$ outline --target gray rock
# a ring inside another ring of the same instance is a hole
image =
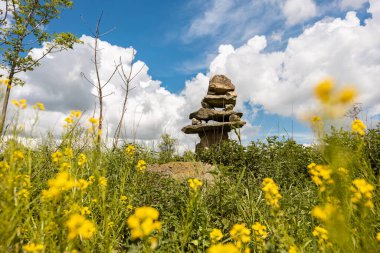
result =
[[[214,107],[223,108],[228,104],[236,105],[236,96],[222,95],[206,95],[204,99],[202,101],[208,104],[209,106]]]
[[[201,121],[195,118],[190,119],[192,120],[192,125],[200,125],[201,123]]]
[[[229,116],[229,121],[232,122],[236,122],[241,120],[241,119],[237,114],[233,114]]]
[[[227,104],[223,110],[226,111],[230,111],[234,109],[234,105],[230,104]]]
[[[207,108],[202,108],[197,111],[190,114],[189,119],[193,119],[194,118],[198,120],[203,120],[205,121],[212,120],[220,122],[225,122],[229,121],[229,117],[234,114],[240,116],[238,117],[242,117],[243,113],[239,112],[235,112],[231,110],[228,111],[211,109]]]
[[[201,102],[202,108],[211,108],[211,106],[206,102],[203,101]]]
[[[235,122],[221,122],[205,124],[195,125],[191,125],[185,126],[182,130],[185,134],[189,134],[204,133],[210,131],[219,131],[228,132],[234,129],[243,127],[246,123],[245,121],[237,121]]]

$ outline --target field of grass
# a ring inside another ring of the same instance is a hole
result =
[[[380,205],[379,190],[380,128],[365,131],[365,127],[360,120],[353,121],[352,131],[334,129],[327,131],[322,124],[330,115],[312,118],[312,124],[320,143],[309,147],[298,144],[294,141],[272,137],[264,141],[253,142],[245,147],[233,141],[225,142],[218,146],[204,151],[196,156],[188,152],[184,156],[171,158],[185,161],[198,160],[214,164],[213,181],[203,182],[195,178],[181,181],[146,171],[146,164],[159,162],[162,157],[136,145],[128,144],[114,150],[107,149],[97,141],[96,119],[89,119],[93,127],[88,131],[77,123],[82,114],[74,110],[66,120],[66,131],[60,143],[47,139],[39,147],[30,148],[18,142],[20,134],[16,127],[12,138],[2,142],[0,168],[0,252],[230,252],[380,252]],[[327,104],[319,93],[322,103]]]

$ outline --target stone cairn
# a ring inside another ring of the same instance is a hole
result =
[[[236,103],[237,93],[235,92],[235,88],[230,79],[223,75],[216,75],[210,80],[207,94],[203,99],[201,103],[202,107],[198,111],[191,113],[189,117],[192,121],[192,125],[187,126],[181,129],[186,134],[198,134],[201,140],[196,146],[196,152],[201,149],[210,147],[211,145],[219,143],[223,140],[228,140],[228,133],[233,129],[240,128],[246,124],[246,122],[241,120],[243,113],[233,111],[234,107]],[[208,123],[209,120],[217,121],[212,123]],[[215,108],[220,108],[219,110]]]

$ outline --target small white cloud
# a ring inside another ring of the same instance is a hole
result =
[[[283,12],[286,18],[287,23],[288,25],[292,25],[306,21],[311,18],[317,15],[317,7],[314,1],[315,0],[286,0],[286,1],[283,7]]]

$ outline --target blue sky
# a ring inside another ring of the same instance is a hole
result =
[[[116,28],[100,39],[105,43],[103,60],[105,72],[123,50],[131,47],[137,50],[137,59],[145,63],[147,67],[136,82],[137,88],[131,96],[129,113],[136,112],[141,113],[139,125],[142,140],[157,139],[162,132],[168,132],[186,143],[186,137],[180,134],[179,128],[189,123],[188,114],[198,109],[200,100],[205,94],[208,78],[215,74],[225,74],[232,79],[238,90],[238,110],[245,111],[244,119],[248,121],[244,134],[247,141],[277,134],[291,136],[292,128],[294,137],[301,142],[311,142],[312,135],[308,125],[301,120],[305,111],[316,109],[316,103],[312,96],[312,87],[324,76],[334,76],[339,84],[351,83],[356,85],[361,94],[358,102],[363,102],[370,117],[377,117],[380,111],[376,89],[379,77],[380,62],[378,37],[379,3],[375,0],[193,0],[186,1],[174,0],[159,1],[150,0],[82,0],[74,2],[74,8],[63,12],[60,18],[47,26],[48,30],[54,32],[69,31],[80,37],[84,35],[91,36],[99,16],[103,13],[101,28],[103,32]],[[63,105],[55,106],[49,113],[62,118],[70,106],[89,111],[93,105],[92,92],[75,73],[91,72],[91,51],[88,46],[91,42],[91,37],[82,37],[86,45],[76,47],[73,53],[67,52],[49,59],[31,74],[24,77],[29,83],[26,88],[15,93],[14,97],[29,97],[44,86],[57,91],[56,98],[71,97],[60,101]],[[118,112],[118,96],[107,98],[108,111]],[[49,71],[62,78],[53,88],[51,81],[43,77]],[[111,130],[118,115],[110,113],[109,122]],[[82,91],[75,95],[69,92],[72,87],[81,87]],[[115,81],[111,90],[116,91],[118,80]],[[46,94],[46,101],[54,100],[50,94]],[[68,77],[64,72],[73,72],[74,77]],[[53,69],[56,64],[61,64],[61,70]],[[128,120],[134,122],[138,116],[134,115]],[[54,108],[65,108],[61,112]],[[61,88],[66,85],[68,92]]]

